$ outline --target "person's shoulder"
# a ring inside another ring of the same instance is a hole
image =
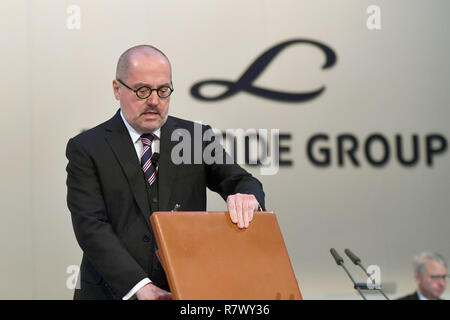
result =
[[[417,292],[416,292],[409,294],[399,298],[396,300],[419,300]]]
[[[84,130],[70,139],[69,142],[71,141],[79,144],[86,145],[95,144],[96,142],[104,140],[103,138],[105,130],[113,124],[117,119],[117,114],[110,119],[89,129]]]
[[[193,121],[176,117],[172,116],[168,116],[167,123],[169,125],[175,128],[182,128],[190,130],[193,130],[195,126],[201,126],[204,130],[208,128],[210,128],[210,126],[201,122],[197,121]]]

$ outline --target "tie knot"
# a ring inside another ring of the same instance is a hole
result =
[[[152,142],[154,138],[154,134],[152,133],[148,134],[142,134],[141,136],[141,140],[144,145],[151,145]]]

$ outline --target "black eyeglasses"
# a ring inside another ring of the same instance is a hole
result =
[[[160,98],[166,98],[170,96],[174,90],[173,87],[167,86],[169,85],[164,85],[156,89],[151,88],[147,86],[142,86],[136,89],[131,88],[120,79],[117,79],[121,84],[132,91],[136,94],[138,98],[142,99],[146,99],[152,94],[153,90],[156,90],[157,93]]]
[[[439,280],[445,280],[446,282],[447,278],[450,278],[450,275],[430,275],[430,277],[431,279],[436,281]]]

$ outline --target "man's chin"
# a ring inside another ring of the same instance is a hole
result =
[[[440,291],[442,292],[436,292],[434,293],[437,300],[441,295],[442,295],[444,291]]]

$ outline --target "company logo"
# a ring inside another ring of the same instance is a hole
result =
[[[259,56],[247,69],[236,82],[218,79],[205,80],[197,83],[191,87],[191,95],[198,99],[205,101],[219,101],[230,97],[242,91],[268,99],[285,102],[305,102],[313,99],[317,97],[325,90],[325,86],[313,91],[307,92],[282,92],[254,86],[253,83],[278,54],[288,47],[295,44],[302,44],[311,45],[319,48],[325,56],[325,62],[321,69],[327,69],[332,67],[336,62],[336,54],[331,48],[324,44],[315,41],[303,39],[295,39],[280,43],[269,49]],[[225,87],[227,91],[215,96],[205,96],[200,93],[201,88],[208,85],[216,85]]]

